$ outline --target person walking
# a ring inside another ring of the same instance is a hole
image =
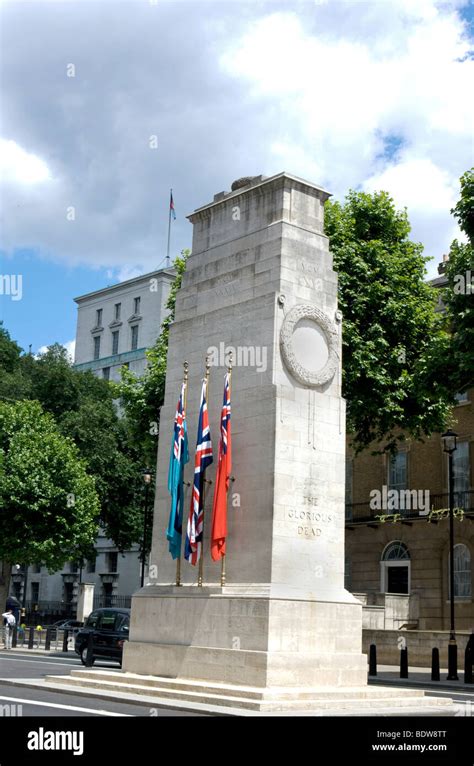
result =
[[[16,620],[12,610],[11,608],[1,615],[4,619],[4,649],[12,649],[12,641],[13,631],[16,624]]]

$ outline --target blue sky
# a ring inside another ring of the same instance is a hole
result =
[[[241,176],[289,171],[326,187],[339,199],[352,187],[366,190],[387,189],[400,207],[407,206],[414,238],[433,259],[430,276],[458,230],[449,212],[457,198],[459,177],[473,162],[474,103],[469,96],[474,78],[474,5],[462,0],[290,0],[269,2],[160,0],[156,4],[139,0],[55,0],[18,3],[0,0],[2,63],[2,124],[0,134],[0,274],[23,275],[23,294],[20,302],[0,294],[0,318],[23,348],[36,350],[56,341],[72,344],[76,322],[74,297],[165,264],[169,192],[172,185],[177,218],[172,224],[172,255],[191,245],[191,226],[184,217]]]

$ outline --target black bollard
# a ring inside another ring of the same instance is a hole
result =
[[[28,647],[28,649],[33,649],[34,639],[34,634],[35,630],[34,626],[33,626],[29,628]]]
[[[408,649],[405,647],[400,650],[400,678],[408,679]]]
[[[369,648],[369,671],[368,676],[377,676],[377,667],[376,648],[376,644],[371,644]]]
[[[63,652],[67,652],[68,650],[68,630],[64,630],[63,639],[63,646],[62,650]]]
[[[439,653],[439,648],[432,648],[432,656],[431,679],[433,681],[440,681],[440,676]]]
[[[46,630],[45,646],[45,650],[49,651],[50,650],[51,638],[52,630],[49,626]]]
[[[93,636],[92,631],[88,634],[87,646],[87,650],[85,666],[90,668],[94,664],[93,651]]]
[[[12,642],[12,648],[16,648],[17,646],[17,638],[18,634],[17,627],[16,624],[13,629]]]
[[[458,667],[457,662],[457,645],[455,640],[450,640],[448,646],[448,673],[447,680],[459,680],[457,671]]]
[[[465,654],[464,677],[464,684],[473,684],[473,658],[469,644],[466,647]]]

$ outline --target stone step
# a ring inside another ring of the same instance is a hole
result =
[[[384,696],[380,695],[382,689],[378,688],[379,695],[367,694],[364,699],[360,695],[358,689],[345,689],[346,696],[321,696],[303,699],[253,699],[233,696],[231,687],[227,688],[227,694],[222,693],[216,694],[209,691],[193,691],[134,683],[90,677],[77,676],[46,676],[46,684],[75,686],[83,690],[89,689],[122,692],[126,690],[130,694],[154,697],[158,700],[175,700],[183,702],[213,705],[265,712],[285,710],[322,710],[326,711],[349,710],[368,710],[373,711],[374,707],[395,708],[400,709],[427,708],[439,710],[451,708],[451,700],[444,698],[426,698],[406,691],[404,696],[393,694],[391,689],[387,689]],[[337,689],[338,693],[344,690]]]
[[[235,697],[242,697],[260,700],[271,700],[276,697],[280,699],[312,699],[317,695],[318,699],[342,699],[357,694],[358,698],[368,697],[374,699],[387,697],[387,688],[364,687],[330,688],[326,687],[316,688],[301,687],[289,689],[285,687],[274,687],[263,690],[256,687],[215,683],[196,680],[148,676],[133,673],[100,671],[91,669],[84,670],[80,669],[71,671],[71,677],[97,680],[112,681],[122,684],[127,688],[130,683],[155,688],[229,695]],[[406,690],[399,688],[389,689],[391,698],[406,696]],[[415,689],[409,693],[414,697],[423,698],[423,690]]]

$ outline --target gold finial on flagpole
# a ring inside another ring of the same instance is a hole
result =
[[[189,366],[187,361],[185,360],[183,364],[184,371],[183,380],[184,387],[183,398],[183,420],[186,416],[187,396],[187,392],[188,376]],[[176,564],[176,586],[181,586],[181,547],[180,549]],[[183,490],[184,493],[184,487]]]

